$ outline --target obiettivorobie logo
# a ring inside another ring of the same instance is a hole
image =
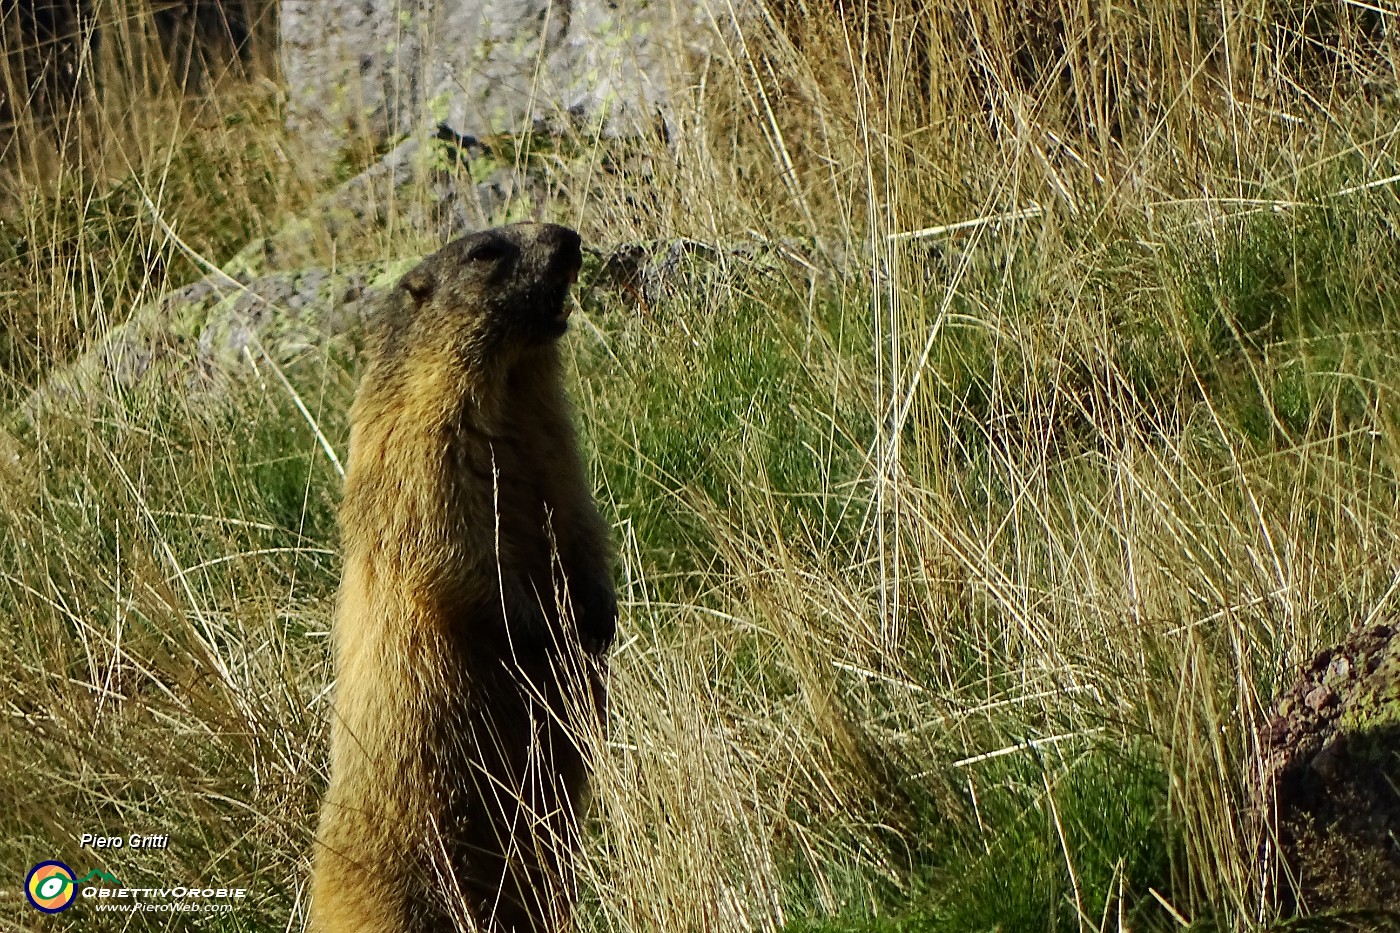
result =
[[[73,871],[64,863],[50,860],[36,864],[30,871],[26,879],[25,891],[28,901],[35,909],[48,914],[59,913],[69,908],[75,900],[80,885],[96,880],[119,886],[121,882],[110,874],[100,870],[93,870],[80,879],[75,878]]]
[[[33,865],[25,879],[25,896],[33,908],[49,915],[66,911],[79,899],[88,902],[99,911],[190,913],[219,913],[228,911],[248,897],[248,889],[241,887],[206,887],[196,883],[145,887],[127,887],[116,877],[104,870],[94,870],[79,878],[66,863],[50,859]]]

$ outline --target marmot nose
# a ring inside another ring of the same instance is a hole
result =
[[[575,230],[559,225],[541,224],[536,234],[536,242],[545,248],[550,268],[566,277],[570,284],[574,281],[582,264],[581,237]]]
[[[539,236],[540,242],[548,247],[555,257],[556,261],[565,262],[577,262],[581,260],[581,236],[571,228],[552,224],[543,224]]]

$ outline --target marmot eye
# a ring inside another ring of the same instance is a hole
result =
[[[488,240],[472,248],[468,253],[467,260],[473,262],[477,261],[492,262],[498,261],[506,256],[507,250],[505,244],[492,240]]]

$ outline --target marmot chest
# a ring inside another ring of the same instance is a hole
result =
[[[492,550],[500,556],[503,567],[514,573],[524,573],[544,583],[559,553],[568,552],[577,504],[572,501],[579,486],[577,458],[568,442],[552,443],[549,435],[542,432],[506,432],[488,436],[464,437],[450,457],[448,481],[457,487],[458,520],[474,526],[471,536],[480,540],[484,533]]]

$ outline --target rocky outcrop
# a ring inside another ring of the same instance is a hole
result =
[[[1257,809],[1266,842],[1261,853],[1271,893],[1287,912],[1361,911],[1400,912],[1400,627],[1379,625],[1352,633],[1343,643],[1317,654],[1290,689],[1276,698],[1261,744]]]
[[[22,429],[55,414],[149,393],[179,393],[189,400],[213,403],[232,379],[249,376],[276,378],[280,368],[307,353],[324,352],[335,338],[357,332],[386,292],[417,259],[339,264],[335,269],[301,265],[295,242],[320,233],[335,237],[333,218],[349,224],[365,202],[343,191],[331,194],[315,213],[319,221],[299,220],[270,237],[254,243],[226,266],[137,310],[130,319],[106,333],[88,352],[44,380],[6,421],[0,419],[0,468],[5,465],[4,425]],[[775,276],[813,269],[821,244],[764,240],[722,246],[677,239],[587,248],[577,295],[585,309],[594,309],[598,298],[607,293],[632,312],[646,316],[664,296],[685,288],[696,269],[735,261]],[[475,228],[448,215],[444,240]],[[587,312],[578,315],[580,326],[601,335]],[[393,172],[386,168],[381,182],[392,185]],[[518,184],[531,184],[528,176],[513,177]],[[496,196],[493,190],[475,195],[484,199]]]
[[[555,124],[561,117],[610,120],[644,117],[668,96],[668,79],[679,59],[704,47],[713,27],[706,5],[697,2],[620,4],[603,0],[282,0],[281,55],[287,83],[289,126],[318,150],[334,151],[350,130],[367,131],[373,139],[392,138],[438,122],[476,133],[520,131],[540,120]]]
[[[386,229],[389,225],[427,235],[438,244],[503,221],[513,208],[536,205],[546,199],[547,179],[528,165],[517,167],[494,155],[489,145],[443,128],[434,138],[421,134],[410,137],[367,169],[324,195],[296,218],[270,236],[249,243],[223,268],[231,274],[253,275],[314,265],[318,256],[353,256],[369,231]]]
[[[380,295],[412,264],[411,260],[328,270],[322,269],[277,273],[243,281],[218,272],[171,292],[137,311],[128,321],[108,332],[93,348],[72,365],[46,379],[18,409],[16,425],[35,424],[57,411],[101,404],[104,400],[172,390],[189,398],[217,397],[232,374],[249,366],[255,372],[275,370],[305,352],[322,348],[330,338],[360,326]]]

